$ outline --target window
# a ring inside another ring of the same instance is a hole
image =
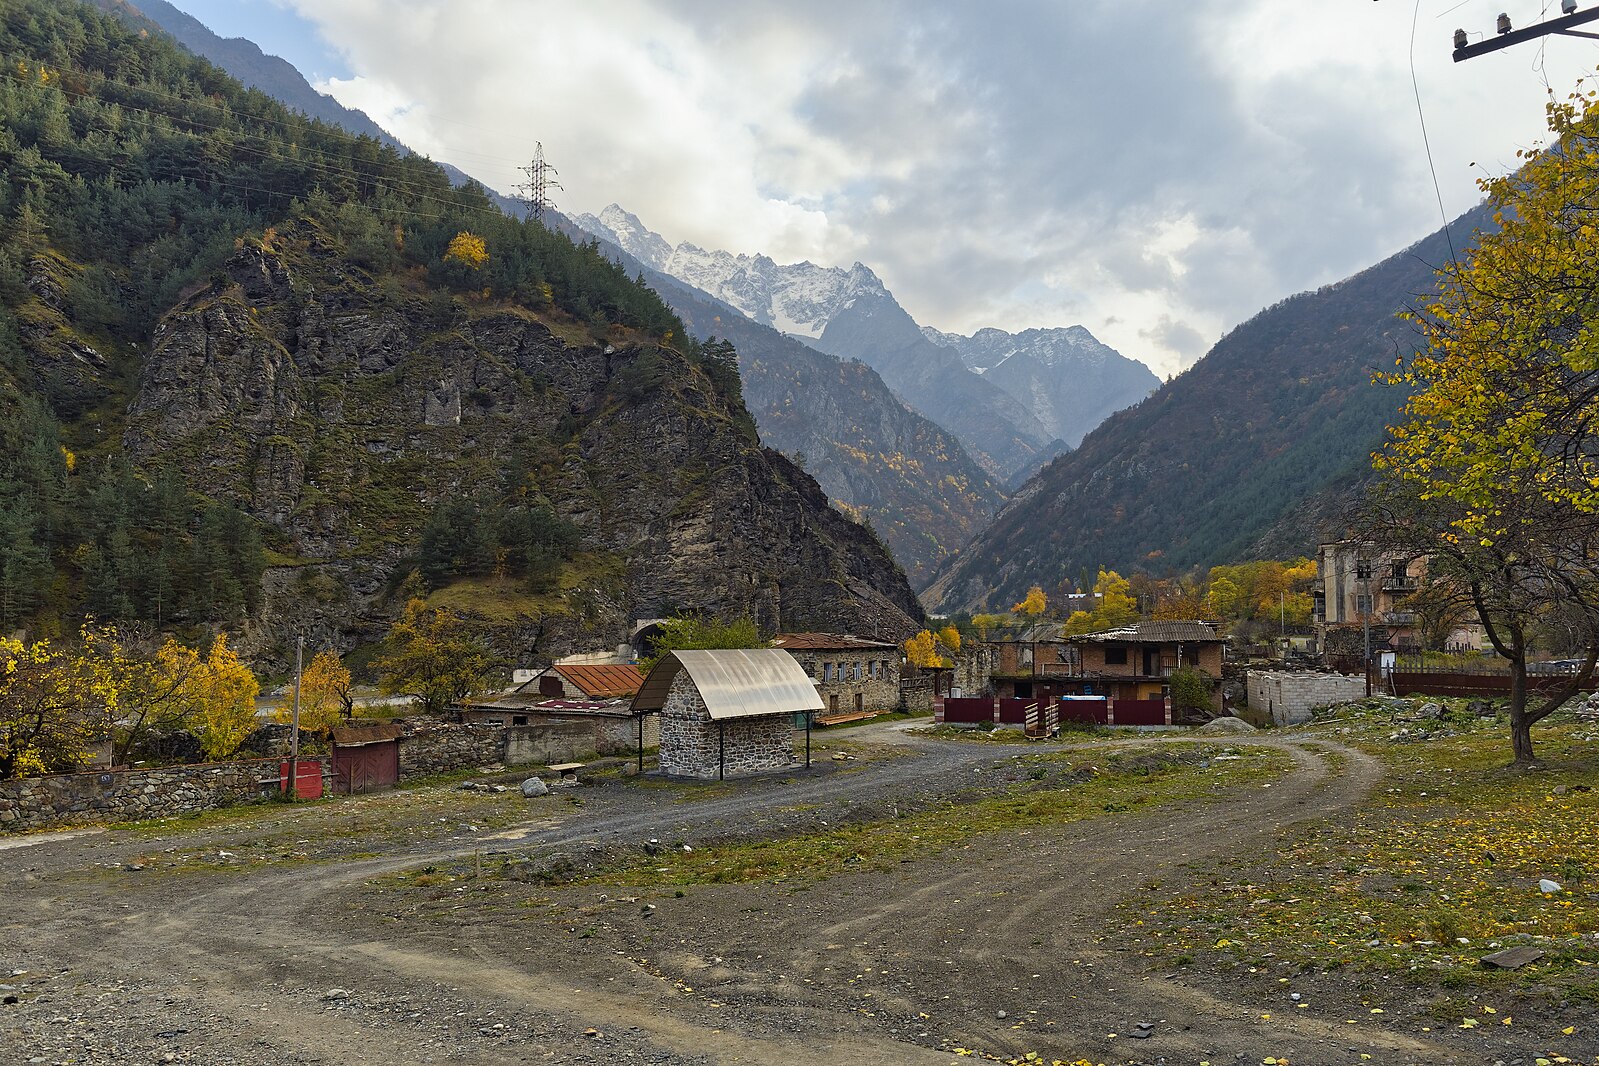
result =
[[[863,678],[863,665],[859,661],[854,664],[853,675],[854,681],[861,681]]]
[[[513,725],[518,726],[526,726],[528,723],[528,715],[517,715],[513,717]]]
[[[1370,615],[1373,611],[1373,596],[1370,594],[1356,594],[1354,598],[1355,600],[1355,612],[1357,616],[1362,615]]]
[[[1371,560],[1365,559],[1357,559],[1355,569],[1355,575],[1358,580],[1368,580],[1372,577],[1373,571],[1373,565]]]
[[[872,680],[877,680],[879,676],[879,672],[880,662],[875,660],[870,662],[868,670],[868,677]]]
[[[1020,662],[1022,666],[1031,666],[1034,661],[1034,648],[1030,645],[1023,645],[1020,650]]]
[[[1127,650],[1126,646],[1107,645],[1104,650],[1104,660],[1107,665],[1126,665],[1128,661],[1127,656]]]

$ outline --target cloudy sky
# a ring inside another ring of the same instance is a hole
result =
[[[571,214],[619,202],[668,239],[793,261],[871,266],[918,321],[950,332],[1079,324],[1165,375],[1192,363],[1227,329],[1288,294],[1336,280],[1393,253],[1442,225],[1412,87],[1412,57],[1445,211],[1453,218],[1477,201],[1475,178],[1512,168],[1517,149],[1541,143],[1548,86],[1563,98],[1599,61],[1599,41],[1556,36],[1455,65],[1449,55],[1456,26],[1481,38],[1504,9],[1518,28],[1538,22],[1555,0],[1069,0],[814,0],[804,5],[748,0],[174,0],[220,34],[246,37],[293,62],[321,89],[366,112],[406,143],[506,191],[540,140],[564,187],[555,204]]]

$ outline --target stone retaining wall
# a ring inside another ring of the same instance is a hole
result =
[[[471,769],[505,763],[508,730],[502,726],[470,725],[427,719],[413,718],[403,720],[399,746],[400,774],[402,782],[408,778]]]
[[[0,830],[16,832],[88,823],[145,819],[214,809],[276,793],[279,781],[279,760],[273,759],[131,770],[54,775],[0,782]]]

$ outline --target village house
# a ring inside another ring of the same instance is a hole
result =
[[[822,709],[823,703],[813,680],[786,650],[764,649],[686,650],[667,652],[657,661],[631,703],[631,712],[640,716],[659,716],[659,769],[667,776],[713,779],[789,769],[796,765],[793,718]]]
[[[782,633],[772,640],[773,646],[789,653],[804,672],[812,678],[823,702],[822,713],[815,719],[822,724],[895,711],[900,703],[901,655],[897,645],[848,635],[819,632]]]
[[[1000,657],[993,678],[994,689],[1000,698],[1045,699],[1074,695],[1105,696],[1120,700],[1156,700],[1169,696],[1170,674],[1187,666],[1200,669],[1213,680],[1221,679],[1224,642],[1212,624],[1199,621],[1149,621],[1098,633],[1067,636],[1060,625],[1042,624],[1008,635],[1011,639],[996,642]]]
[[[453,708],[462,724],[503,728],[509,730],[508,747],[520,761],[566,761],[595,755],[624,754],[657,744],[656,721],[639,721],[630,711],[629,702],[644,679],[639,668],[631,664],[561,662],[541,671],[519,671],[524,680],[499,693],[465,701]]]
[[[1318,551],[1319,586],[1313,591],[1313,620],[1324,655],[1341,659],[1363,656],[1368,636],[1371,648],[1406,652],[1419,651],[1424,644],[1419,616],[1406,600],[1421,588],[1427,573],[1427,559],[1383,552],[1370,542],[1344,540],[1321,544]],[[1466,617],[1454,626],[1444,642],[1446,651],[1481,650],[1486,634],[1474,617]]]

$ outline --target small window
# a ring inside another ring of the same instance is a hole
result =
[[[855,662],[854,667],[853,676],[855,681],[861,681],[863,678],[863,665],[859,662]]]
[[[1107,665],[1126,665],[1128,661],[1127,654],[1127,648],[1123,646],[1107,645],[1104,651],[1104,660]]]
[[[1356,562],[1355,575],[1358,580],[1368,580],[1372,577],[1373,571],[1373,565],[1371,561],[1366,559],[1361,559]]]
[[[513,716],[513,725],[518,726],[526,726],[528,723],[528,716],[524,715]]]
[[[1373,596],[1369,594],[1357,594],[1355,597],[1355,613],[1358,615],[1370,615],[1373,611]]]

